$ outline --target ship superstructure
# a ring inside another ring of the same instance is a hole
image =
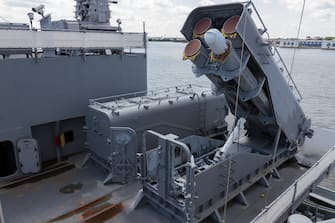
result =
[[[146,33],[123,33],[119,24],[115,26],[110,25],[110,12],[107,0],[96,1],[76,1],[76,14],[77,20],[65,20],[53,21],[50,14],[46,14],[44,5],[33,7],[32,11],[42,16],[40,23],[41,31],[27,24],[0,23],[0,67],[1,71],[0,80],[0,99],[2,103],[0,111],[0,182],[4,183],[42,170],[45,163],[51,161],[60,161],[68,155],[81,152],[85,149],[85,134],[82,128],[85,124],[84,116],[87,106],[87,101],[92,98],[142,91],[147,90],[146,55]],[[143,49],[135,53],[130,52],[135,48]],[[31,21],[34,16],[29,12]]]

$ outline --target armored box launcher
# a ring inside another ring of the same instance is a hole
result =
[[[184,137],[196,134],[203,136],[210,136],[224,139],[227,128],[227,124],[225,120],[228,110],[224,96],[214,96],[210,89],[194,85],[185,85],[176,87],[124,95],[90,100],[90,104],[86,117],[87,142],[90,153],[85,161],[92,160],[108,171],[108,175],[103,183],[114,182],[118,182],[125,183],[134,180],[137,176],[137,153],[142,153],[142,136],[145,131],[149,129],[161,132],[165,134],[172,132]],[[154,139],[146,140],[146,145],[150,146],[155,143]]]

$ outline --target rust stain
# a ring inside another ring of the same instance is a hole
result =
[[[90,211],[87,212],[82,214],[82,223],[102,223],[110,219],[120,213],[123,209],[123,204],[121,203],[117,203],[119,204],[108,204],[101,208],[96,210]]]
[[[47,222],[50,223],[51,223],[63,220],[69,218],[73,216],[81,213],[95,207],[100,204],[109,200],[112,195],[112,193],[110,193],[94,200],[93,201],[79,207],[64,214],[55,218],[54,218]]]
[[[81,218],[79,219],[83,220],[100,211],[107,207],[108,207],[112,204],[111,203],[107,203],[109,202],[105,203],[99,206],[93,208],[82,213]]]

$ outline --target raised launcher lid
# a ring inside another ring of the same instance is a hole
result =
[[[212,20],[208,17],[203,17],[205,18],[200,19],[196,24],[193,31],[193,37],[198,37],[203,35],[211,28],[212,24]]]
[[[205,93],[211,94],[211,90],[210,88],[197,85],[190,85],[184,85],[173,87],[154,90],[138,92],[134,93],[100,98],[90,100],[90,106],[97,107],[103,109],[111,110],[116,113],[117,113],[123,110],[126,110],[132,107],[142,108],[146,109],[149,105],[160,104],[164,102],[173,103],[174,100],[178,100],[183,97],[193,97],[200,94]]]
[[[186,46],[184,52],[184,59],[191,59],[197,55],[200,51],[201,47],[201,41],[198,39],[194,39],[190,41]]]
[[[240,15],[242,15],[241,14],[245,8],[245,4],[241,3],[232,3],[230,4],[214,5],[199,7],[193,10],[190,14],[185,22],[181,31],[181,32],[185,37],[190,42],[193,38],[194,29],[197,23],[202,20],[202,18],[208,17],[209,19],[209,14],[212,22],[211,28],[214,28],[221,29],[223,24],[224,20],[233,16]]]
[[[226,34],[230,35],[236,33],[236,27],[240,19],[240,16],[232,16],[231,18],[227,19],[223,25],[222,30],[224,34]]]

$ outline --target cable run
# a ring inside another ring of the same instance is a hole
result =
[[[243,31],[241,39],[242,39],[242,44],[240,58],[240,63],[237,89],[236,96],[234,114],[235,118],[234,123],[234,127],[238,126],[237,125],[237,113],[239,101],[240,89],[241,77],[243,62],[243,58],[245,46],[244,38],[245,38],[246,29],[246,25],[247,19],[245,19],[244,22]],[[228,166],[227,180],[225,201],[224,208],[224,213],[223,218],[224,222],[226,222],[226,218],[228,199],[230,180],[230,178],[232,162],[231,155],[229,155]],[[239,140],[240,136],[238,134],[238,139],[237,146],[239,146]],[[233,133],[234,135],[234,130]]]
[[[9,23],[10,21],[3,17],[1,15],[0,18],[4,21]]]
[[[303,4],[302,11],[301,11],[299,23],[298,28],[296,39],[298,40],[300,36],[302,21],[303,21],[303,17],[305,9],[306,0],[303,0]],[[297,47],[295,47],[293,53],[293,55],[290,68],[290,74],[288,75],[292,75],[293,70],[294,66],[295,59],[296,55]],[[289,85],[291,80],[291,79],[289,79],[288,82]]]

